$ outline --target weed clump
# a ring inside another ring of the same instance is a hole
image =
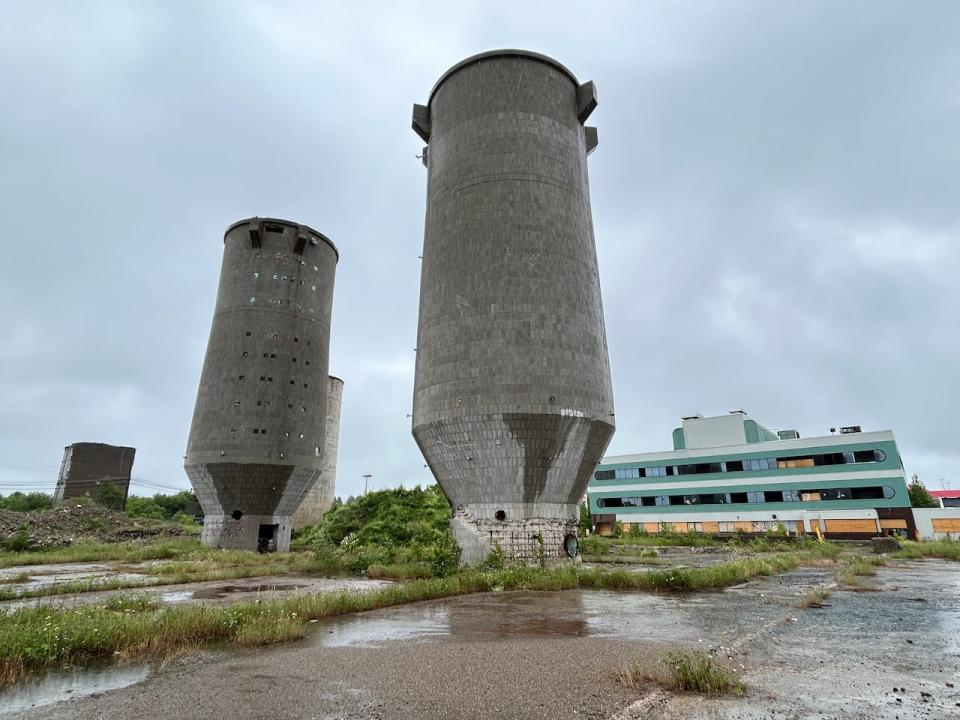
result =
[[[892,554],[892,557],[907,559],[918,559],[929,557],[960,561],[960,540],[948,539],[916,542],[904,541],[902,549]]]
[[[734,671],[705,651],[672,651],[663,654],[653,662],[640,658],[631,664],[615,670],[615,676],[619,682],[629,689],[634,689],[644,682],[653,683],[674,691],[696,692],[713,695],[743,695],[746,691],[744,684],[737,678]]]
[[[825,587],[820,587],[809,590],[802,595],[797,604],[797,608],[806,609],[821,608],[823,601],[832,595],[833,590]]]

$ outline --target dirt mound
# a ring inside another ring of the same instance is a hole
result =
[[[36,512],[20,512],[0,510],[0,546],[17,545],[10,549],[32,550],[69,545],[81,538],[107,542],[144,538],[176,537],[189,534],[186,530],[157,520],[144,518],[131,518],[122,513],[89,503],[71,502],[51,510]]]

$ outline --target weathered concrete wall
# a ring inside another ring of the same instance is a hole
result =
[[[54,506],[59,505],[67,498],[87,496],[96,497],[99,490],[106,485],[114,485],[121,491],[124,505],[128,494],[132,468],[136,452],[135,448],[98,443],[81,442],[65,447],[64,454],[53,499]]]
[[[339,378],[330,375],[328,382],[325,430],[325,439],[323,455],[323,468],[319,479],[304,497],[293,517],[293,528],[298,529],[318,522],[332,505],[335,495],[335,491],[342,398],[344,382]]]
[[[185,469],[206,515],[202,539],[207,546],[257,549],[262,525],[280,551],[288,548],[294,510],[319,477],[323,467],[330,321],[337,250],[327,238],[308,227],[282,220],[254,218],[233,224],[225,234],[223,260],[216,306],[188,442]]]
[[[960,508],[913,508],[913,514],[916,525],[916,530],[920,538],[926,540],[952,538],[960,538]]]
[[[535,523],[566,527],[577,519],[577,504],[614,431],[613,401],[587,178],[587,154],[596,143],[596,131],[582,124],[597,102],[592,82],[582,85],[556,61],[524,51],[498,51],[468,59],[448,71],[433,89],[428,106],[414,106],[414,128],[427,142],[428,196],[422,270],[412,432],[436,479],[452,503],[461,524],[473,524],[490,548],[493,527],[520,538]],[[558,555],[562,533],[546,532],[547,554]],[[517,544],[517,555],[530,555]]]

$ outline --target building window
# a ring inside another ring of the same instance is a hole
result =
[[[800,501],[800,492],[797,490],[782,490],[783,497],[783,501],[788,502],[796,502]]]
[[[604,470],[595,472],[595,479],[600,480],[607,480],[615,478],[615,471],[611,470]]]
[[[765,499],[764,498],[764,491],[747,491],[747,499],[748,503],[763,503]]]
[[[815,462],[813,457],[805,457],[803,458],[778,458],[777,463],[778,469],[805,467],[814,467]]]

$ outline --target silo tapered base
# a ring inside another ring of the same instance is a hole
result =
[[[505,562],[532,565],[550,565],[562,562],[579,561],[578,551],[568,552],[573,538],[572,548],[576,548],[577,515],[578,509],[576,504],[569,506],[569,516],[557,518],[538,517],[534,516],[516,520],[499,520],[475,517],[462,508],[455,511],[450,523],[452,532],[462,550],[461,561],[464,565],[472,566],[484,562],[497,547],[501,553]],[[521,510],[523,504],[516,504],[513,509]]]
[[[245,515],[236,520],[232,516],[216,515],[205,515],[201,538],[202,542],[206,547],[267,552],[277,551],[282,552],[289,552],[292,526],[292,516],[266,515]]]

